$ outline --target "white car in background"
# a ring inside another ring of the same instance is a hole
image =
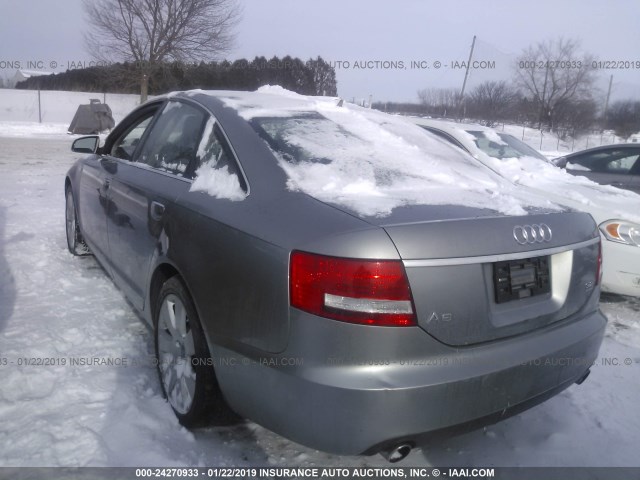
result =
[[[477,160],[514,183],[534,190],[551,201],[590,213],[598,225],[602,236],[603,262],[602,291],[640,297],[640,195],[610,186],[600,185],[586,178],[573,176],[555,166],[536,150],[511,135],[484,126],[421,118],[410,118],[415,124],[468,152]]]

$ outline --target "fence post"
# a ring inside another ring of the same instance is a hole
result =
[[[542,150],[543,135],[543,131],[541,129],[540,132],[540,145],[539,150]]]

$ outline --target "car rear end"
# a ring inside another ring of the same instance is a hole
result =
[[[591,215],[572,212],[514,186],[463,153],[398,118],[324,99],[263,94],[248,98],[235,94],[224,103],[238,112],[273,154],[245,155],[244,167],[250,181],[258,166],[276,164],[286,173],[286,186],[275,201],[265,196],[261,206],[277,228],[269,229],[270,245],[278,245],[278,270],[269,273],[289,304],[286,322],[286,341],[278,351],[266,352],[248,344],[245,338],[215,341],[212,350],[220,387],[233,410],[303,445],[344,455],[371,453],[417,442],[422,435],[461,425],[498,419],[534,404],[585,378],[602,342],[606,320],[598,309],[600,289],[600,236]],[[273,322],[272,312],[264,311],[264,323]]]
[[[379,222],[399,254],[395,258],[353,258],[339,253],[351,251],[347,245],[336,246],[331,254],[314,252],[302,245],[289,256],[290,331],[288,347],[276,356],[222,349],[220,356],[234,359],[236,367],[223,369],[218,375],[228,400],[240,413],[300,443],[326,451],[344,454],[372,453],[399,445],[414,444],[425,434],[461,425],[494,421],[535,404],[584,378],[597,356],[606,321],[598,309],[600,266],[600,241],[593,219],[584,213],[561,213],[515,217],[503,216],[394,224],[394,217]],[[366,237],[354,239],[367,257]],[[250,391],[269,392],[258,399]]]

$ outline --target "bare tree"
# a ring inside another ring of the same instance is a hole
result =
[[[493,127],[500,120],[505,120],[515,103],[519,97],[517,90],[504,81],[485,81],[474,88],[469,95],[468,106],[469,113],[477,118],[486,126]]]
[[[204,60],[211,60],[228,51],[235,37],[234,28],[240,19],[241,12],[236,0],[83,0],[84,9],[92,29],[84,35],[87,49],[97,58],[104,61],[118,61],[133,62],[140,67],[142,84],[142,96],[146,98],[146,84],[149,74],[165,62],[180,62]]]
[[[426,111],[429,113],[445,117],[449,114],[453,114],[460,102],[460,94],[458,90],[451,88],[429,88],[420,90],[417,93],[420,103],[425,106]]]
[[[556,106],[572,101],[592,99],[596,72],[592,67],[593,56],[580,52],[580,43],[576,40],[557,38],[559,39],[539,43],[524,50],[517,60],[515,67],[515,82],[526,94],[531,96],[534,104],[538,109],[538,123],[539,128],[545,123],[552,124]]]
[[[569,135],[575,136],[577,134],[585,133],[595,126],[597,121],[598,107],[596,102],[592,99],[581,99],[577,100],[569,100],[557,103],[554,110],[552,129],[560,139],[564,140]]]
[[[613,129],[616,134],[622,138],[627,139],[635,133],[640,132],[640,101],[626,100],[619,101],[610,106],[608,112],[606,122],[607,128]]]

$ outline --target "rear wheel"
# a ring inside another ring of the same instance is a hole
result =
[[[155,348],[159,375],[163,393],[180,421],[186,428],[210,424],[223,425],[233,423],[238,418],[227,405],[218,386],[213,365],[201,324],[190,296],[180,278],[175,276],[165,282],[160,291],[154,314]]]
[[[69,251],[74,255],[80,256],[89,254],[90,250],[82,238],[77,219],[77,213],[74,196],[71,187],[66,188],[66,198],[65,219],[67,244]]]

